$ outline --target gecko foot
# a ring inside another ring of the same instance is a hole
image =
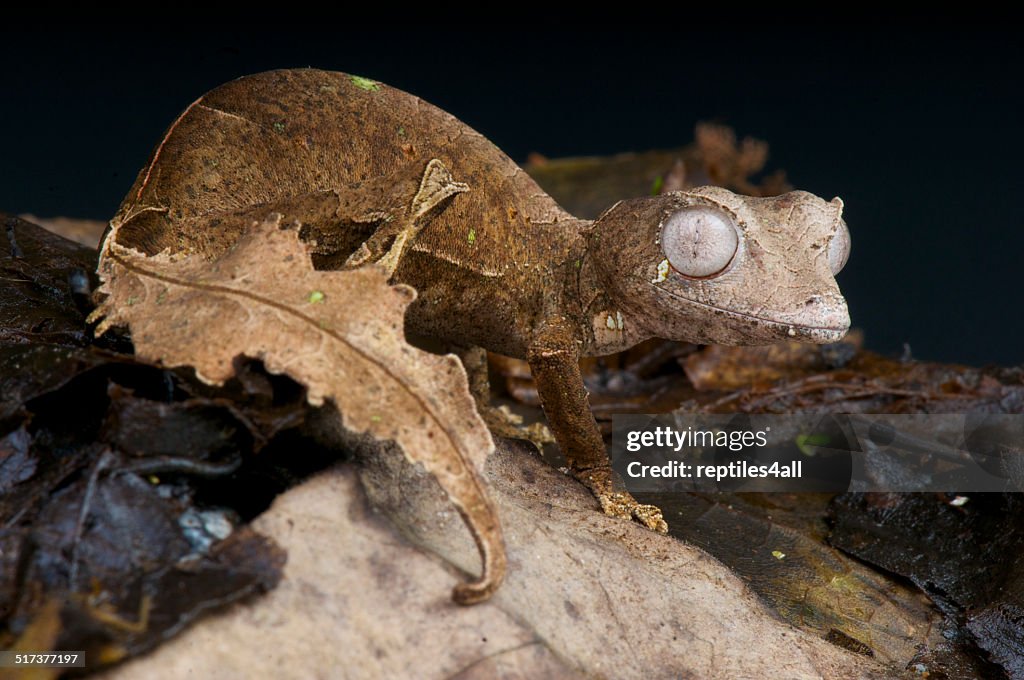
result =
[[[477,409],[492,434],[500,437],[530,441],[540,449],[545,445],[556,441],[547,426],[539,422],[524,426],[522,417],[514,413],[505,405],[497,407],[477,403]]]
[[[660,509],[653,505],[640,504],[628,491],[615,489],[613,484],[614,474],[609,467],[603,467],[574,472],[573,475],[588,488],[599,502],[605,515],[618,518],[630,519],[655,532],[664,534],[668,532],[668,526]]]

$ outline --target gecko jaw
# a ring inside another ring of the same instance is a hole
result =
[[[659,287],[653,284],[649,284],[660,292],[689,304],[698,306],[721,315],[745,322],[755,322],[769,329],[773,335],[781,339],[791,339],[818,344],[827,344],[840,341],[849,330],[849,324],[841,326],[817,326],[780,321],[745,313],[734,311],[681,296]]]

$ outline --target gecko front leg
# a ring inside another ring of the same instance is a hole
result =
[[[591,410],[579,366],[579,346],[568,322],[564,317],[554,317],[543,321],[530,347],[528,360],[549,425],[574,477],[588,488],[598,500],[606,515],[631,519],[656,532],[667,533],[667,525],[659,507],[641,504],[626,491],[611,468],[603,440]]]

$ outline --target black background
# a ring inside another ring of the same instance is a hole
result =
[[[237,76],[272,68],[312,66],[364,75],[410,91],[460,117],[521,162],[531,150],[552,157],[677,146],[690,141],[697,120],[716,120],[771,143],[770,169],[784,168],[793,184],[827,198],[842,196],[855,247],[839,282],[850,303],[854,325],[865,329],[868,348],[898,355],[907,341],[917,358],[980,364],[1024,362],[1019,281],[1024,238],[1021,210],[1024,146],[1021,129],[1022,40],[1011,21],[925,23],[915,18],[740,18],[740,10],[724,6],[720,12],[589,23],[574,20],[495,20],[476,24],[397,19],[403,12],[395,6],[395,18],[314,15],[249,24],[223,15],[215,24],[163,19],[133,25],[84,19],[59,22],[10,18],[0,40],[0,210],[109,219],[164,129],[186,105],[208,89]]]

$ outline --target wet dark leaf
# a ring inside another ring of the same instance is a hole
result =
[[[37,226],[1,212],[0,221],[4,226],[4,236],[0,250],[0,424],[17,427],[17,416],[25,402],[66,383],[78,374],[117,359],[112,355],[87,346],[91,337],[84,322],[96,264],[96,252],[52,234]]]
[[[129,456],[141,458],[176,457],[200,461],[238,455],[242,448],[251,449],[251,442],[228,409],[204,399],[193,399],[185,401],[161,402],[138,398],[130,391],[116,384],[111,384],[108,393],[111,400],[111,406],[101,432],[101,438]]]
[[[66,623],[59,637],[59,649],[85,649],[90,658],[116,660],[119,653],[137,653],[158,643],[207,610],[277,584],[284,558],[280,550],[252,532],[235,528],[231,512],[216,509],[196,510],[184,485],[157,485],[133,473],[122,471],[125,460],[106,449],[71,483],[48,496],[31,523],[20,522],[18,528],[1,535],[20,557],[20,570],[7,570],[1,593],[12,599],[0,602],[0,611],[9,612],[9,634],[18,635],[19,621],[32,621],[45,597],[67,596],[61,619]]]
[[[6,493],[17,484],[28,479],[36,472],[37,460],[28,453],[30,437],[23,427],[9,433],[0,442],[0,494]]]
[[[97,255],[95,251],[62,238],[16,217],[0,213],[4,234],[0,255],[0,344],[31,342],[84,346],[90,340],[85,328],[82,305],[91,291]]]
[[[707,184],[716,184],[747,195],[778,195],[791,189],[782,172],[775,172],[758,181],[751,180],[764,169],[767,158],[767,144],[749,137],[739,141],[731,128],[702,122],[696,128],[696,144],[675,149],[620,154],[609,157],[581,157],[550,160],[534,154],[524,168],[544,189],[572,214],[592,220],[616,200],[680,190]]]
[[[922,595],[906,585],[890,580],[821,542],[826,529],[821,518],[830,496],[822,494],[667,494],[643,494],[643,502],[657,503],[664,511],[673,536],[707,550],[750,584],[763,600],[791,624],[810,630],[846,648],[890,663],[912,657],[923,639],[933,646],[943,641],[936,633],[941,620]]]
[[[1001,589],[1014,565],[1014,561],[1006,558],[1024,553],[1024,504],[1016,494],[972,494],[963,506],[950,505],[952,498],[939,494],[848,494],[836,498],[832,507],[836,519],[830,541],[847,552],[911,580],[951,612],[984,605]]]
[[[950,504],[952,499],[939,494],[848,494],[836,498],[832,506],[835,524],[830,540],[837,547],[869,563],[909,579],[931,596],[964,638],[972,640],[1002,666],[1011,678],[1024,678],[1024,557],[1024,503],[1019,494],[971,494],[963,505]]]
[[[193,560],[185,560],[164,568],[153,575],[152,582],[145,590],[154,593],[150,626],[165,640],[183,627],[208,611],[256,593],[273,589],[280,579],[287,554],[272,541],[243,526],[225,540],[215,544],[208,554]],[[133,654],[154,646],[155,640],[140,640],[138,645],[130,649]],[[182,593],[189,593],[188,606],[182,606]]]
[[[96,349],[54,344],[32,343],[0,346],[0,423],[12,424],[18,422],[19,414],[23,413],[26,402],[62,387],[78,376],[94,369],[130,361],[128,357]]]
[[[967,628],[974,636],[979,646],[988,652],[992,659],[1002,666],[1010,678],[1024,678],[1024,604],[1024,595],[1018,582],[1009,593],[1000,598],[1000,602],[986,608],[969,618]]]

